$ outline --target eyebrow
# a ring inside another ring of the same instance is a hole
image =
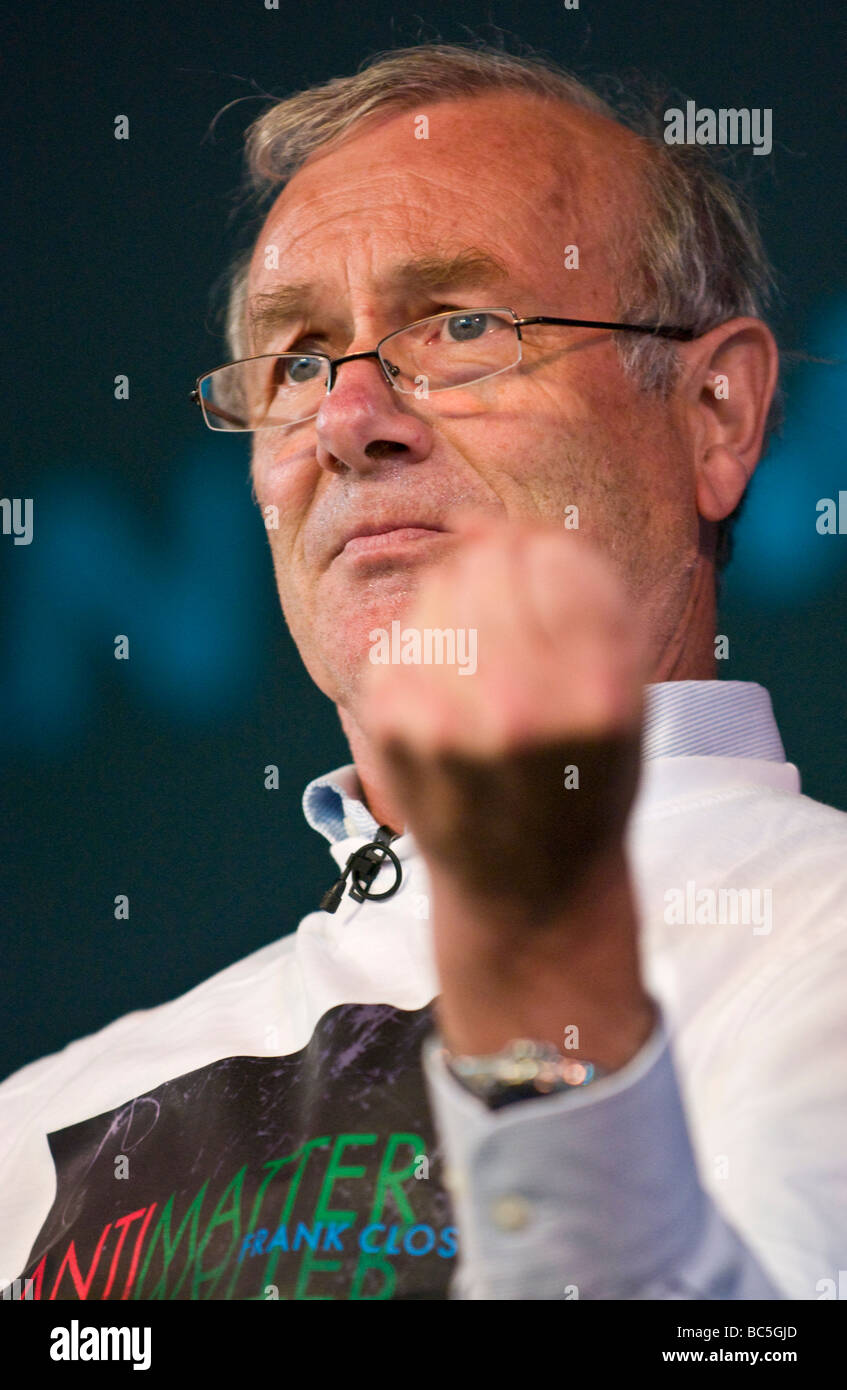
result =
[[[390,294],[430,292],[458,288],[480,288],[510,279],[509,268],[493,253],[474,247],[469,247],[454,255],[427,254],[391,267],[383,279],[384,290]],[[308,282],[294,282],[254,296],[247,309],[253,340],[256,347],[268,335],[298,319],[307,317],[316,311],[320,285]]]

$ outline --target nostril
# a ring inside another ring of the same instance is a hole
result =
[[[364,453],[369,459],[378,460],[400,453],[409,451],[408,446],[398,441],[376,440],[365,446]]]

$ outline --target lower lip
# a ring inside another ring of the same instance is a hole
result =
[[[347,542],[341,553],[348,556],[363,556],[377,554],[390,550],[418,545],[423,541],[448,534],[431,528],[405,527],[371,535],[356,536]]]

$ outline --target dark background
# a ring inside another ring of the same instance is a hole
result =
[[[847,314],[845,275],[844,39],[839,0],[826,4],[582,0],[575,12],[558,3],[433,5],[415,12],[378,0],[362,5],[251,0],[181,4],[135,0],[122,4],[18,6],[3,19],[3,150],[13,179],[3,273],[6,356],[0,496],[34,498],[34,541],[26,547],[0,535],[0,761],[4,806],[2,845],[2,1075],[135,1008],[157,1005],[294,927],[335,875],[326,844],[301,818],[301,790],[312,777],[350,759],[333,708],[306,676],[279,612],[263,525],[250,500],[245,442],[209,434],[187,396],[195,376],[228,356],[210,309],[210,289],[240,243],[235,220],[241,134],[268,91],[278,96],[353,70],[374,51],[416,41],[496,38],[497,27],[589,77],[640,70],[702,106],[771,107],[775,150],[766,158],[739,151],[734,166],[751,183],[782,292],[773,322],[782,346],[843,357]],[[788,424],[754,485],[727,578],[719,630],[731,638],[724,678],[757,680],[770,688],[787,749],[812,796],[846,809],[847,535],[818,536],[815,503],[847,488],[845,368],[803,364],[786,375]],[[115,661],[112,643],[119,632],[130,636],[130,661]],[[130,921],[114,920],[114,897],[129,894]],[[280,768],[280,791],[264,790],[264,767]],[[114,400],[116,374],[129,375],[130,399]],[[114,120],[129,116],[130,140],[114,140]]]

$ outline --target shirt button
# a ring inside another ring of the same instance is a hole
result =
[[[514,1231],[522,1229],[529,1223],[531,1212],[530,1204],[526,1199],[518,1195],[510,1195],[499,1198],[493,1205],[492,1213],[495,1224],[503,1231]]]

